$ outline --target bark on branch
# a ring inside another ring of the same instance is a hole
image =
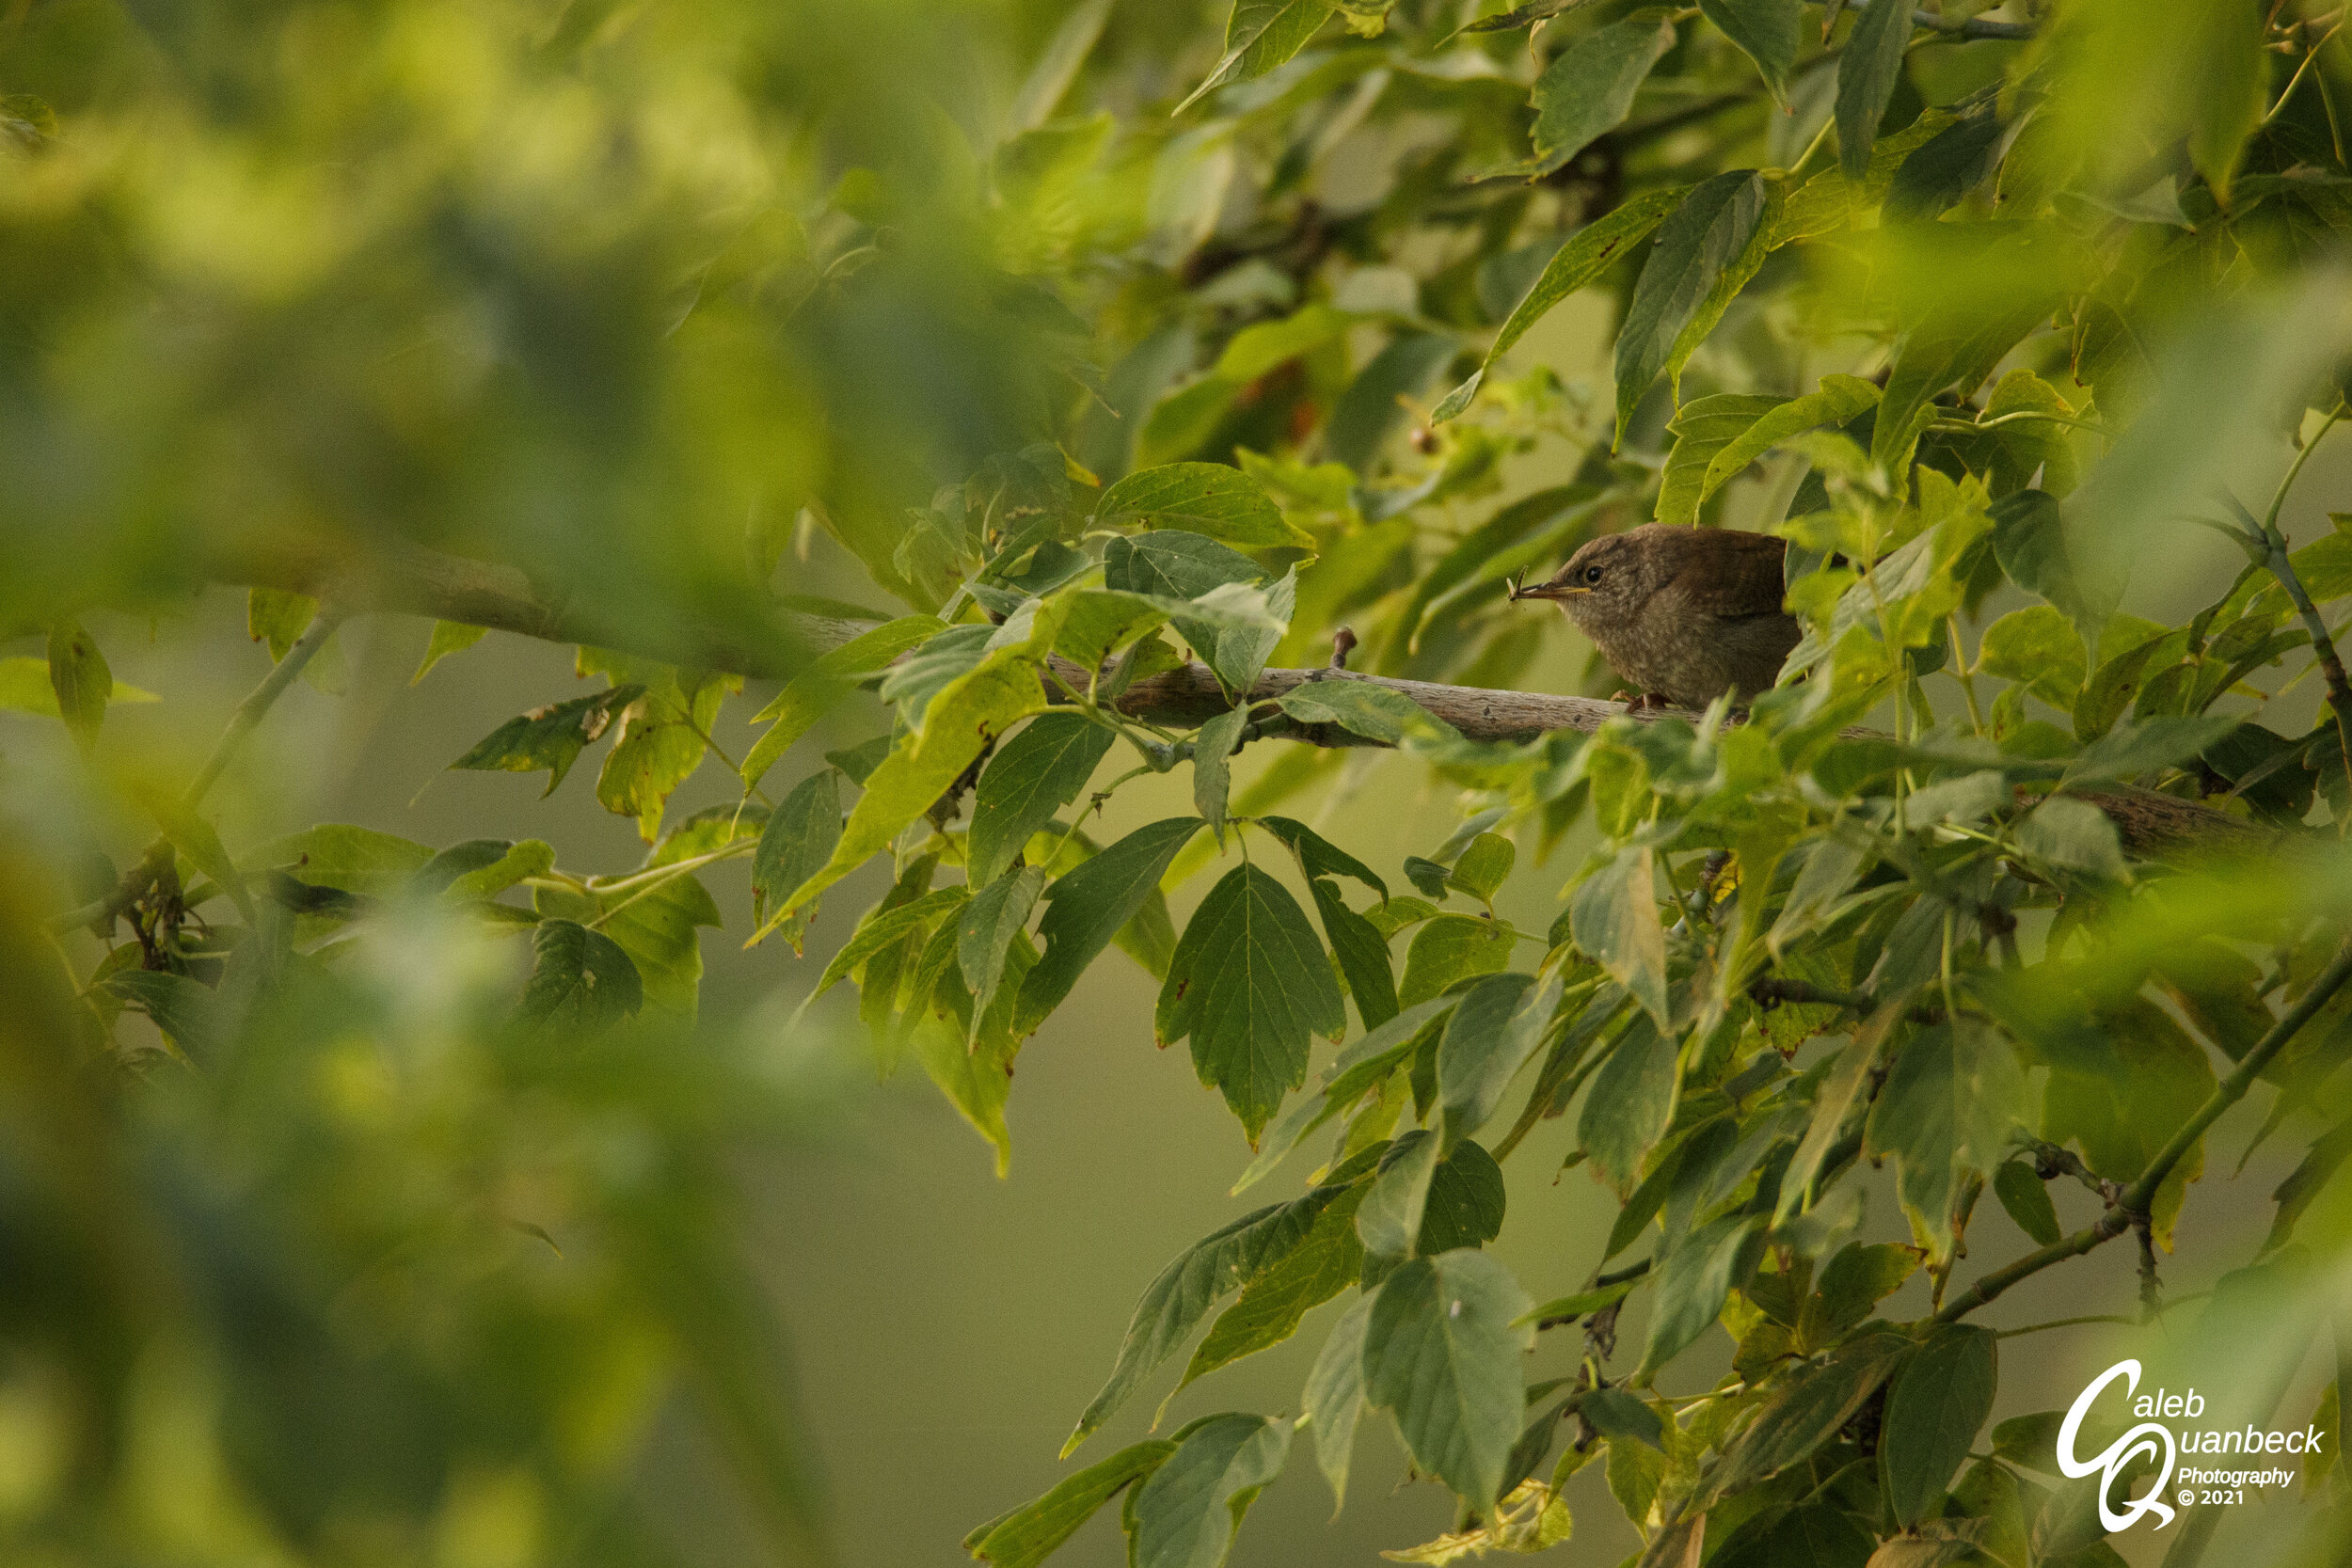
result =
[[[705,629],[613,624],[568,603],[515,567],[401,546],[376,548],[364,558],[284,555],[216,562],[209,575],[226,584],[268,586],[310,595],[349,610],[421,614],[559,642],[584,642],[760,678],[787,679],[806,657],[850,641],[866,624],[841,618],[782,611],[771,638],[744,638]],[[1553,730],[1590,733],[1629,711],[1626,704],[1586,697],[1464,687],[1373,675],[1339,669],[1269,669],[1252,688],[1248,700],[1261,704],[1322,679],[1361,681],[1399,691],[1474,741],[1524,740]],[[2272,836],[2233,816],[2179,798],[2124,787],[2083,794],[2116,822],[2126,847],[2141,851],[2188,844],[2253,848]],[[1180,727],[1193,726],[1231,706],[1212,673],[1196,662],[1135,683],[1117,705],[1129,716]],[[1337,726],[1298,724],[1269,733],[1318,746],[1375,745]],[[1632,714],[1644,722],[1664,715],[1653,710]],[[1085,672],[1067,672],[1083,685]]]

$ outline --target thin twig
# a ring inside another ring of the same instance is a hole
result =
[[[325,608],[258,686],[236,707],[216,744],[183,795],[183,804],[193,813],[224,770],[246,737],[342,621],[345,611],[332,605]],[[167,839],[160,838],[151,844],[139,862],[103,896],[49,919],[46,929],[56,935],[81,927],[106,925],[144,897],[172,862],[175,851]]]
[[[331,604],[325,607],[260,685],[237,706],[213,752],[184,794],[184,803],[192,812],[209,791],[245,738],[344,619],[345,611]]]

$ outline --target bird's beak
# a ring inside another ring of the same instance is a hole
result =
[[[1523,599],[1556,600],[1578,594],[1589,594],[1591,590],[1581,586],[1553,582],[1547,582],[1515,589],[1510,595],[1512,602]]]

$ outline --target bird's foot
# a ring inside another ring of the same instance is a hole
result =
[[[1632,694],[1620,691],[1618,699],[1625,702],[1629,712],[1662,711],[1676,706],[1671,698],[1661,693],[1650,692]]]

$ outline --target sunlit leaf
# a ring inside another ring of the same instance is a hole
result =
[[[450,769],[491,769],[525,772],[547,770],[550,776],[544,797],[559,785],[585,746],[601,737],[617,715],[644,692],[640,685],[617,685],[601,692],[537,708],[506,722],[449,766]]]

